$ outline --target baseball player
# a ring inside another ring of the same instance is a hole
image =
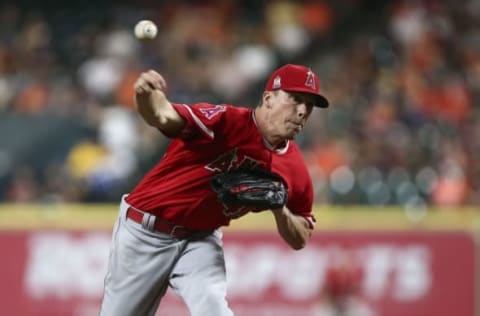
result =
[[[303,128],[314,107],[328,107],[329,103],[320,93],[318,76],[310,69],[301,65],[287,64],[276,70],[268,80],[259,105],[254,109],[222,104],[199,103],[191,105],[171,103],[166,96],[167,83],[160,74],[152,70],[142,73],[135,84],[135,97],[136,109],[145,121],[172,140],[160,162],[150,170],[133,190],[122,197],[118,219],[113,230],[112,245],[100,315],[125,316],[154,315],[168,287],[172,288],[183,300],[193,316],[227,316],[233,314],[226,301],[226,275],[220,227],[228,225],[230,221],[256,209],[249,207],[225,205],[212,188],[211,182],[214,175],[242,170],[264,170],[281,177],[285,185],[285,201],[271,209],[280,237],[295,250],[305,246],[313,230],[315,220],[312,214],[313,193],[312,182],[299,149],[293,139]]]

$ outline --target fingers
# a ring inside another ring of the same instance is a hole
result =
[[[149,93],[155,90],[165,91],[167,86],[164,78],[157,72],[153,70],[149,70],[141,74],[137,80],[134,85],[135,92],[140,94],[145,93]]]

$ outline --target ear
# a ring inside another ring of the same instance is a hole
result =
[[[266,108],[270,109],[272,108],[271,101],[273,94],[272,96],[272,92],[268,91],[265,91],[263,94],[262,99],[263,97],[263,103],[266,107]]]

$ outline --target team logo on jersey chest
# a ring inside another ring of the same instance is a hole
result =
[[[258,161],[248,156],[244,155],[241,157],[239,157],[238,152],[238,148],[235,148],[223,154],[209,164],[204,167],[210,171],[219,172],[225,172],[238,169],[243,169],[248,170],[256,168],[259,164]]]

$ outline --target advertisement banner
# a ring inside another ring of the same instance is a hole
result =
[[[472,234],[461,232],[425,232],[409,231],[387,232],[317,232],[306,248],[296,252],[289,248],[275,232],[227,232],[224,237],[228,282],[228,299],[236,316],[324,316],[343,315],[368,316],[474,316],[474,282],[475,278],[474,245]],[[32,231],[0,231],[0,246],[4,254],[0,267],[0,296],[2,300],[2,314],[33,316],[87,316],[98,315],[110,244],[110,233],[103,231]],[[181,300],[170,290],[162,302],[158,315],[187,316],[188,312]]]

